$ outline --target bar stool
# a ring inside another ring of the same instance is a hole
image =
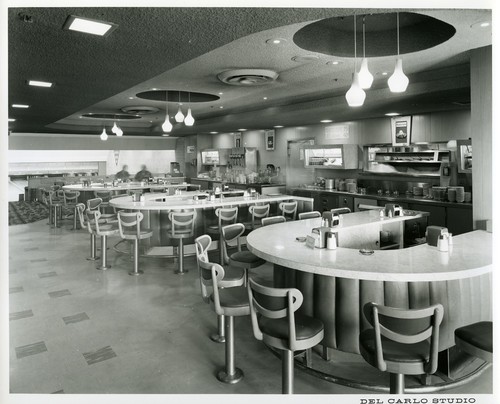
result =
[[[220,288],[239,286],[245,285],[245,270],[241,268],[226,268],[224,279],[220,280],[219,284]],[[200,260],[204,262],[209,262],[208,251],[212,241],[211,237],[208,235],[202,235],[195,239],[195,244],[198,269],[200,277],[200,287],[201,285],[201,270],[199,262]],[[225,342],[225,320],[223,315],[218,315],[218,333],[210,335],[210,339],[218,343]]]
[[[247,287],[253,333],[256,339],[262,341],[266,344],[281,350],[282,364],[282,394],[293,394],[294,370],[294,355],[297,350],[309,350],[321,342],[324,336],[324,324],[318,319],[297,313],[303,301],[303,294],[296,288],[275,288],[261,285],[250,278]]]
[[[322,214],[318,211],[313,211],[309,212],[303,212],[298,214],[298,219],[301,220],[305,219],[318,218],[322,217]]]
[[[76,206],[78,203],[78,199],[80,195],[80,191],[76,191],[64,190],[63,192],[64,204],[66,207],[74,209],[73,210],[73,226],[72,230],[78,230],[77,221],[78,214]],[[69,217],[72,215],[69,215],[65,217]]]
[[[50,190],[48,191],[49,205],[49,220],[48,224],[53,226],[51,227],[58,228],[58,220],[62,220],[62,207],[64,203],[64,198],[61,191]]]
[[[234,349],[234,317],[239,316],[245,316],[250,314],[250,310],[246,288],[243,286],[221,287],[220,282],[224,279],[225,275],[224,269],[221,265],[200,260],[198,265],[201,269],[201,275],[200,277],[203,300],[211,302],[217,315],[225,317],[225,367],[221,369],[217,372],[217,379],[222,382],[232,384],[236,383],[242,379],[244,375],[242,370],[235,366]],[[212,294],[208,292],[209,288],[212,288]]]
[[[330,210],[330,213],[333,214],[346,214],[351,213],[351,209],[347,207],[341,207],[339,208],[334,208]]]
[[[206,227],[206,232],[210,234],[217,234],[219,242],[219,251],[220,263],[223,264],[224,260],[222,248],[222,235],[221,230],[222,226],[236,223],[238,214],[238,207],[219,208],[215,209],[215,214],[217,217],[218,225],[210,225]]]
[[[106,270],[112,267],[108,265],[107,260],[107,237],[115,235],[119,233],[119,229],[109,224],[103,224],[101,217],[101,212],[97,210],[95,211],[90,211],[89,215],[93,216],[93,220],[89,224],[94,226],[96,235],[101,237],[101,262],[97,269],[102,270]]]
[[[139,270],[139,244],[140,240],[152,237],[153,233],[149,228],[141,228],[141,222],[144,217],[143,213],[139,211],[131,212],[120,211],[117,213],[118,221],[118,230],[121,238],[124,240],[132,241],[133,255],[134,264],[133,271],[128,272],[129,275],[137,276],[144,273],[142,270]]]
[[[105,214],[106,213],[106,209],[110,207],[110,206],[109,202],[112,197],[113,191],[107,190],[96,190],[98,191],[94,191],[94,194],[95,198],[100,198],[102,202],[101,201],[100,209],[101,213]]]
[[[286,222],[286,218],[283,216],[271,216],[273,217],[264,218],[261,220],[262,226],[265,226],[274,224],[278,223],[282,223]]]
[[[229,263],[233,267],[243,268],[245,272],[245,285],[248,278],[249,270],[261,266],[267,262],[263,259],[258,257],[248,250],[242,250],[240,237],[242,236],[245,231],[245,226],[241,223],[235,223],[227,226],[223,226],[221,230],[222,236],[222,245],[221,247],[223,251],[223,264]],[[229,243],[234,243],[236,240],[237,251],[229,255],[228,250]]]
[[[168,216],[171,223],[171,232],[170,237],[173,239],[177,239],[179,243],[178,250],[178,260],[179,264],[178,269],[174,272],[177,274],[184,274],[189,271],[183,268],[184,248],[184,239],[194,237],[194,230],[195,220],[197,216],[196,209],[188,212],[170,212]]]
[[[471,355],[479,358],[487,362],[492,362],[493,356],[492,321],[481,321],[461,327],[456,329],[454,334],[456,346],[461,350]]]
[[[443,318],[444,310],[441,304],[419,309],[403,309],[384,306],[369,301],[363,308],[364,316],[373,327],[362,331],[359,336],[360,353],[368,363],[382,371],[390,373],[390,394],[404,394],[405,382],[404,375],[413,375],[432,374],[436,372],[438,363],[439,335],[439,327]]]
[[[87,229],[90,235],[90,256],[85,259],[94,261],[100,258],[96,256],[96,233],[92,230],[91,226],[87,223],[88,219],[85,214],[85,206],[82,202],[77,205],[77,210],[80,222],[80,224],[83,229]]]
[[[245,227],[250,230],[253,230],[257,228],[262,226],[262,224],[257,223],[257,220],[260,219],[266,218],[269,216],[270,208],[270,204],[267,204],[263,205],[252,205],[249,207],[249,211],[251,215],[251,223],[245,224]]]
[[[291,201],[289,202],[283,202],[279,203],[279,209],[281,213],[281,215],[285,217],[287,221],[290,220],[295,220],[296,218],[297,212],[297,208],[298,204],[297,201]],[[287,215],[292,215],[288,217]]]
[[[101,218],[107,222],[110,223],[115,223],[119,220],[117,220],[117,215],[114,213],[105,213],[104,209],[103,208],[103,201],[101,198],[97,197],[98,198],[94,198],[87,200],[87,209],[91,211],[98,210],[101,212]]]

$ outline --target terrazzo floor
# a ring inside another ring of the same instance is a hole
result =
[[[278,358],[253,336],[249,317],[235,318],[235,337],[236,365],[244,371],[245,377],[239,383],[231,385],[221,383],[215,377],[216,370],[224,364],[224,345],[213,342],[207,337],[216,330],[216,317],[210,306],[202,301],[194,257],[186,257],[185,265],[189,272],[184,275],[174,275],[177,263],[168,258],[141,258],[140,264],[145,273],[137,277],[127,275],[133,264],[128,256],[115,252],[112,247],[119,241],[118,237],[110,237],[108,262],[113,266],[105,271],[96,270],[96,262],[86,260],[89,254],[89,234],[84,230],[72,231],[72,221],[65,221],[61,228],[53,229],[44,221],[9,227],[9,316],[10,396],[36,394],[46,398],[53,393],[69,395],[104,394],[140,394],[144,396],[206,394],[220,395],[281,394],[281,364]],[[375,393],[334,384],[317,378],[297,369],[295,373],[295,394],[334,395],[360,395],[371,398]],[[339,354],[336,358],[342,377],[365,377],[382,382],[388,381],[388,376],[366,365],[358,355]],[[488,368],[478,379],[442,394],[490,394],[492,390],[492,368]],[[251,275],[263,281],[272,279],[272,269],[268,264],[252,271]],[[315,353],[313,361],[323,361]],[[335,403],[339,401],[344,396],[336,396]]]

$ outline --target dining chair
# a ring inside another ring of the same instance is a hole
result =
[[[313,211],[309,212],[303,212],[298,214],[298,218],[299,220],[315,218],[319,218],[322,216],[320,212],[318,211]]]
[[[266,226],[279,223],[283,223],[286,222],[286,218],[283,216],[270,216],[272,217],[263,218],[261,221],[263,227]]]
[[[463,326],[456,329],[454,333],[456,346],[462,351],[479,358],[486,362],[492,362],[493,358],[493,332],[492,328],[493,324],[492,321],[482,321]]]
[[[238,206],[232,207],[218,208],[214,211],[217,218],[217,224],[210,225],[206,227],[206,232],[210,234],[218,236],[219,248],[219,261],[222,265],[224,258],[223,259],[222,240],[222,234],[221,230],[223,225],[233,224],[237,222],[238,212]]]
[[[281,215],[285,217],[287,221],[288,220],[295,220],[297,215],[297,208],[298,204],[297,201],[292,201],[288,202],[283,202],[279,203],[279,209],[281,213]]]
[[[189,271],[184,268],[183,262],[184,256],[184,239],[191,238],[194,236],[195,221],[197,216],[196,210],[191,211],[179,212],[170,212],[168,216],[171,224],[170,238],[178,240],[179,245],[177,246],[178,252],[178,269],[174,272],[177,274],[183,274]]]

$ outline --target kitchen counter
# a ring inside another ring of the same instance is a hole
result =
[[[281,183],[254,183],[246,184],[233,182],[229,182],[220,180],[204,178],[191,178],[191,183],[206,182],[208,187],[212,187],[214,183],[219,184],[224,184],[230,187],[241,189],[253,188],[260,192],[258,188],[271,188],[273,187],[282,188],[284,193],[284,190],[287,184]]]

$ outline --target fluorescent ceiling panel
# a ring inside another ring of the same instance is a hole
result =
[[[117,28],[116,24],[95,20],[74,16],[70,15],[66,21],[63,28],[70,30],[75,31],[86,33],[94,35],[103,36],[107,35]]]

